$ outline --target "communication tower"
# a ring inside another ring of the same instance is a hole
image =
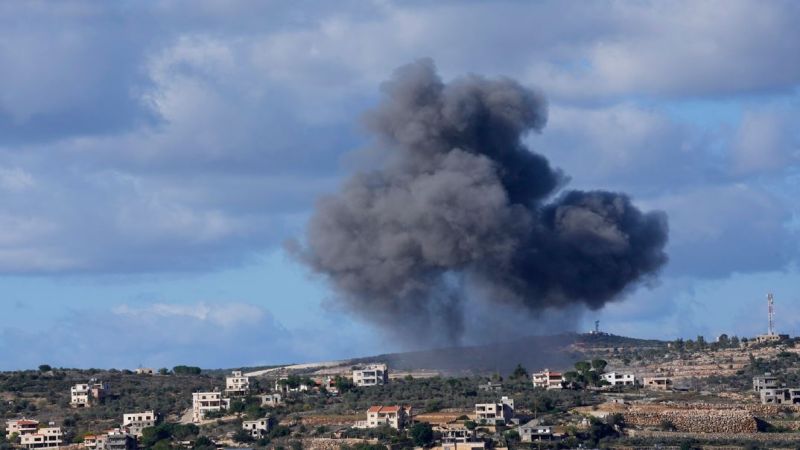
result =
[[[774,302],[772,293],[767,293],[768,311],[768,335],[774,335]]]

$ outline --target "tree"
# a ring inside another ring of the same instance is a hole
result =
[[[591,365],[594,369],[600,373],[603,373],[608,363],[605,360],[601,359],[595,359],[591,361]]]
[[[341,394],[345,393],[353,389],[355,386],[352,380],[348,378],[337,375],[334,379],[334,385]]]
[[[40,372],[48,372],[52,371],[52,367],[50,365],[46,364],[43,364],[38,367],[38,368]]]
[[[158,371],[159,374],[162,375],[167,375],[169,374],[169,370],[166,368],[160,368]]]
[[[255,441],[251,434],[247,431],[243,429],[240,429],[235,432],[233,436],[233,440],[238,443],[249,443]]]
[[[200,367],[180,365],[173,368],[173,372],[177,375],[199,375],[202,371]]]
[[[509,378],[518,380],[519,379],[527,379],[528,377],[528,373],[526,369],[520,364],[518,364],[512,373]]]
[[[583,374],[587,372],[591,369],[591,365],[589,362],[585,361],[579,361],[574,364],[575,368],[579,373]]]
[[[410,430],[409,434],[413,441],[416,446],[424,447],[428,445],[433,442],[433,432],[432,427],[429,423],[421,422],[413,425]]]
[[[212,440],[205,436],[201,436],[196,439],[192,448],[194,450],[216,450],[216,444]]]

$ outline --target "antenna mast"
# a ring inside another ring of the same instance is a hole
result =
[[[774,335],[774,305],[773,296],[772,292],[767,294],[768,308],[768,335]]]

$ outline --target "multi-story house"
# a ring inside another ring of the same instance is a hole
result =
[[[193,393],[193,422],[198,423],[202,421],[208,412],[217,412],[227,410],[230,404],[229,399],[223,398],[221,393],[216,391],[204,392]]]
[[[142,432],[144,428],[153,427],[156,425],[157,417],[154,411],[146,411],[139,413],[131,413],[123,415],[123,421],[122,425],[123,429],[133,436],[138,437],[142,436]]]
[[[92,450],[137,450],[137,442],[136,438],[122,429],[117,428],[97,435],[90,435],[84,436],[83,447]]]
[[[800,389],[792,388],[763,388],[760,393],[761,404],[800,404]]]
[[[753,377],[753,392],[759,393],[765,389],[773,389],[778,388],[778,378],[768,372],[761,376],[757,376]]]
[[[93,404],[102,402],[105,398],[108,392],[109,388],[108,384],[91,379],[89,383],[75,385],[71,387],[71,406],[77,408],[89,407]]]
[[[355,368],[352,373],[353,375],[353,381],[356,386],[363,387],[373,386],[387,384],[389,380],[388,368],[386,364],[374,364],[362,367]]]
[[[243,375],[242,371],[232,371],[231,376],[226,377],[226,386],[225,393],[229,396],[244,396],[248,394],[250,389],[249,377]]]
[[[553,427],[548,425],[540,425],[537,420],[533,420],[525,424],[518,427],[518,432],[521,442],[530,442],[553,439]]]
[[[270,420],[268,416],[260,419],[242,422],[242,429],[246,430],[254,439],[259,439],[266,436],[269,431],[269,424]]]
[[[514,400],[504,395],[499,403],[493,403],[475,404],[475,420],[480,423],[493,425],[498,424],[504,425],[510,421],[514,414]]]
[[[20,436],[20,446],[25,449],[52,449],[61,447],[63,444],[63,434],[61,429],[57,427],[49,427],[47,428],[41,428],[35,433],[24,434]]]
[[[11,420],[7,421],[6,425],[6,435],[9,436],[16,433],[19,437],[26,434],[34,434],[38,432],[39,421],[33,420],[23,418],[18,420]]]
[[[565,381],[562,373],[551,371],[549,369],[545,369],[541,372],[535,373],[532,376],[532,382],[534,387],[549,389],[560,389],[564,387]]]
[[[444,424],[437,427],[436,430],[441,436],[442,444],[453,443],[462,443],[474,441],[476,438],[476,433],[474,429],[472,430],[468,429],[464,424]]]
[[[367,412],[366,428],[375,428],[386,425],[397,430],[401,429],[411,422],[411,407],[407,406],[372,406]]]
[[[113,429],[106,434],[105,445],[104,449],[96,449],[99,450],[137,450],[137,439],[123,430],[119,429]]]
[[[601,380],[608,382],[612,386],[618,386],[622,385],[627,386],[631,386],[635,385],[635,378],[634,374],[629,373],[609,372],[601,375]]]

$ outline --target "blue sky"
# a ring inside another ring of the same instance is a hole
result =
[[[643,208],[666,210],[670,222],[669,263],[656,283],[641,287],[599,312],[570,311],[572,326],[583,330],[598,318],[606,331],[636,336],[666,338],[761,333],[766,326],[765,293],[775,292],[778,330],[797,335],[800,319],[798,252],[800,137],[796,124],[800,115],[800,3],[789,1],[562,2],[390,2],[266,2],[197,0],[138,2],[4,2],[0,10],[0,369],[34,367],[40,363],[85,367],[170,366],[183,363],[219,367],[330,359],[404,349],[403,344],[338,308],[327,285],[285,254],[283,242],[301,237],[316,198],[335,189],[346,176],[369,166],[360,116],[379,100],[379,85],[397,67],[421,57],[432,57],[445,80],[468,73],[510,77],[544,92],[549,102],[548,126],[526,142],[571,177],[570,188],[624,190]],[[526,333],[559,330],[545,319],[521,318]]]

